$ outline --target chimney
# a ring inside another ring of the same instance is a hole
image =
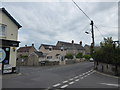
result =
[[[27,47],[27,45],[24,46]]]
[[[32,43],[32,47],[34,47],[34,43]]]
[[[74,44],[74,40],[72,40],[72,44]]]
[[[82,46],[82,41],[80,41],[80,45]]]

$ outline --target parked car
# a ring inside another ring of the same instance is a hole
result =
[[[92,58],[90,58],[89,61],[92,62],[95,60]]]
[[[12,73],[12,66],[10,64],[6,64],[5,66],[4,64],[3,73],[3,74],[10,73]]]

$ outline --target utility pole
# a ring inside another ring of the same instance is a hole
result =
[[[92,31],[91,29],[92,36],[92,40],[91,47],[91,56],[93,54],[94,50],[94,43],[95,45],[94,38],[94,31],[93,26],[94,24],[92,20],[91,19],[91,23],[90,23]]]

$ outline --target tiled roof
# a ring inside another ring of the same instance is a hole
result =
[[[32,47],[33,46],[29,46],[25,47],[21,47],[16,51],[21,52],[29,52],[29,51]]]

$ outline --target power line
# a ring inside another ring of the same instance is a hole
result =
[[[103,38],[105,38],[96,25],[94,25],[99,32]]]
[[[90,17],[80,8],[77,4],[75,4],[77,3],[72,0],[74,4],[78,7],[78,9],[82,11],[85,16],[91,21]]]
[[[110,26],[109,26],[97,25],[99,27],[111,28],[120,28],[120,27]]]

